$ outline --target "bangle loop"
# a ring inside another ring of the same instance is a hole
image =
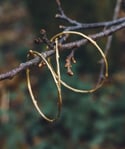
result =
[[[40,109],[34,96],[33,93],[31,86],[30,75],[30,71],[28,67],[26,71],[27,83],[28,89],[33,103],[35,107],[38,112],[43,118],[49,122],[53,122],[59,118],[61,112],[62,102],[61,90],[60,81],[60,69],[58,64],[59,64],[58,50],[58,48],[56,52],[57,68],[57,74],[56,76],[58,76],[58,80],[55,76],[55,71],[54,73],[53,70],[52,70],[50,65],[43,55],[44,54],[34,51],[32,51],[32,54],[35,55],[39,56],[46,64],[51,73],[57,88],[58,92],[58,112],[55,118],[52,119],[47,117]],[[57,46],[57,41],[56,43],[56,48]]]
[[[99,83],[98,82],[94,88],[87,90],[83,90],[77,89],[73,87],[72,87],[66,83],[64,81],[60,80],[62,85],[71,90],[75,92],[84,93],[91,93],[95,91],[100,88],[103,84],[105,80],[108,76],[108,63],[105,55],[103,51],[102,50],[94,40],[86,35],[80,32],[72,31],[66,31],[59,33],[52,37],[51,40],[52,41],[53,41],[59,37],[66,34],[73,34],[81,36],[86,39],[94,45],[97,49],[101,55],[104,60],[105,66],[105,70],[104,79],[102,79]],[[57,74],[55,73],[56,78],[58,78]]]

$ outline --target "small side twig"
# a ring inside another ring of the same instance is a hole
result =
[[[53,49],[54,48],[54,44],[47,38],[46,30],[42,29],[41,28],[40,33],[42,36],[34,40],[34,41],[36,44],[40,44],[43,43],[47,45],[49,49]]]
[[[76,63],[76,61],[74,57],[74,55],[75,49],[73,49],[69,55],[68,57],[67,55],[65,67],[67,68],[67,74],[71,76],[73,76],[74,73],[73,72],[71,69],[72,65],[72,63]]]
[[[125,17],[117,19],[113,19],[112,21],[101,22],[91,23],[82,23],[72,19],[67,16],[64,12],[61,6],[61,4],[59,0],[57,0],[57,3],[59,12],[60,13],[56,14],[56,18],[61,19],[67,21],[70,25],[71,26],[67,26],[61,25],[59,26],[60,28],[66,31],[71,30],[87,29],[103,28],[107,28],[112,26],[117,25],[121,23],[125,22]]]
[[[73,25],[80,25],[80,23],[75,20],[73,20],[66,16],[66,15],[63,10],[61,6],[61,4],[60,0],[56,0],[58,7],[59,13],[55,15],[57,16],[54,17],[62,19],[68,22]]]

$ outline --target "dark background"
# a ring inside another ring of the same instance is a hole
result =
[[[93,94],[82,94],[74,93],[62,87],[63,101],[63,107],[60,119],[54,123],[49,123],[42,119],[36,111],[32,103],[27,89],[25,71],[24,71],[11,80],[7,80],[0,82],[0,148],[3,149],[78,149],[106,149],[116,149],[125,148],[125,69],[124,71],[125,63],[125,50],[124,46],[125,42],[124,33],[124,29],[114,34],[112,43],[108,57],[109,65],[109,78],[103,87]],[[40,36],[39,32],[42,27],[47,31],[48,38],[51,38],[55,34],[61,31],[58,27],[60,24],[64,24],[66,23],[54,17],[57,12],[57,6],[55,0],[22,0],[1,0],[0,3],[0,73],[5,72],[17,66],[22,62],[26,62],[26,56],[29,49],[34,49],[40,51],[45,51],[45,45],[34,45],[34,39]],[[64,66],[66,57],[68,53],[64,53],[61,57],[61,70],[63,79],[68,83],[78,88],[89,88],[97,81],[99,69],[96,65],[100,59],[96,53],[96,49],[90,45],[81,48],[75,53],[77,62],[73,67],[74,77],[67,76]],[[62,0],[62,6],[66,14],[73,19],[84,23],[106,21],[111,20],[112,18],[116,1],[111,1],[107,0],[103,1],[97,0]],[[41,108],[47,115],[53,117],[56,113],[56,108],[57,92],[51,76],[47,69],[40,70],[33,68],[31,77],[33,90],[38,100],[38,102]],[[97,41],[104,50],[106,43],[106,39],[103,38]],[[88,34],[94,33],[101,30],[82,31]],[[119,17],[124,17],[124,12],[123,7],[119,14]]]

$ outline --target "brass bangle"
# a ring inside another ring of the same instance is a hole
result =
[[[86,39],[94,45],[97,49],[101,55],[104,60],[105,66],[105,72],[104,76],[105,78],[98,83],[96,85],[94,88],[87,90],[83,90],[77,89],[73,87],[72,87],[66,83],[64,81],[60,80],[62,85],[71,90],[75,92],[84,93],[90,93],[95,91],[100,88],[103,84],[105,80],[108,76],[108,63],[105,55],[103,51],[102,50],[95,41],[86,35],[80,32],[72,31],[66,31],[59,33],[52,37],[51,40],[52,41],[53,41],[59,37],[65,34],[73,34],[81,36]],[[56,73],[55,72],[55,76],[58,77]]]
[[[28,89],[33,103],[35,107],[38,112],[43,118],[49,122],[53,122],[59,118],[61,111],[62,104],[61,89],[59,82],[55,76],[55,74],[51,68],[50,64],[48,62],[42,54],[38,52],[34,51],[32,51],[32,54],[35,55],[39,56],[46,64],[51,73],[57,88],[58,92],[58,98],[59,96],[58,103],[58,112],[55,118],[52,119],[47,117],[40,109],[34,96],[33,93],[31,86],[30,75],[30,70],[28,67],[26,71],[27,83]],[[59,65],[58,67],[58,71],[59,71]],[[60,79],[60,74],[58,78]],[[58,72],[56,73],[58,74]],[[58,60],[57,61],[58,63]]]

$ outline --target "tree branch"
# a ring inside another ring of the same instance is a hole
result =
[[[34,65],[38,65],[36,64],[40,63],[40,59],[38,56],[26,62],[20,64],[20,65],[13,69],[5,73],[0,74],[0,81],[3,80],[7,79],[11,79],[15,76],[20,72],[27,69],[29,67],[33,66]],[[52,55],[52,53],[53,55],[55,51],[54,50],[50,50],[50,51],[43,52],[42,54],[43,54],[45,58]]]
[[[90,29],[101,28],[105,28],[103,27],[107,28],[112,26],[117,25],[121,23],[124,23],[125,21],[125,17],[117,19],[113,19],[112,21],[101,22],[91,23],[82,23],[72,19],[67,16],[64,12],[61,6],[61,3],[59,2],[57,2],[59,12],[58,15],[57,13],[55,17],[59,19],[67,21],[70,25],[71,26],[66,26],[60,25],[60,29],[61,28],[65,30],[73,30],[86,29]],[[58,1],[60,0],[56,0]],[[118,3],[117,4],[118,6]]]
[[[87,24],[85,23],[80,23],[67,17],[64,13],[63,8],[62,10],[60,2],[61,1],[57,0],[58,7],[60,14],[59,13],[56,17],[67,21],[71,24],[76,26],[71,26],[64,28],[64,32],[66,30],[81,29],[78,27],[82,27],[82,29],[87,29],[101,27],[106,27],[106,29],[100,32],[93,34],[91,34],[88,36],[95,40],[99,39],[103,37],[106,37],[116,32],[117,31],[122,29],[125,28],[125,18],[120,18],[116,20],[106,22],[92,23]],[[11,79],[15,76],[20,72],[25,70],[25,69],[34,65],[35,65],[39,64],[41,60],[40,59],[37,55],[36,57],[30,60],[20,64],[20,65],[5,73],[0,74],[0,80]],[[71,42],[67,43],[63,43],[60,39],[59,45],[59,49],[61,52],[67,50],[72,50],[74,48],[79,47],[87,43],[88,41],[85,39],[81,39],[83,40],[78,40]],[[55,52],[54,47],[53,49],[53,44],[48,40],[45,34],[42,36],[44,37],[43,42],[47,42],[45,43],[48,44],[49,49],[41,54],[43,54],[45,58],[52,56]]]
[[[119,13],[122,0],[117,0],[116,5],[114,11],[113,20],[116,20],[118,16]],[[107,55],[111,45],[112,39],[112,35],[110,35],[109,37],[108,35],[107,42],[104,52],[107,57]],[[103,77],[104,71],[104,61],[101,61],[101,66],[99,78],[98,82],[100,82]],[[105,28],[104,27],[104,29],[105,29]]]

